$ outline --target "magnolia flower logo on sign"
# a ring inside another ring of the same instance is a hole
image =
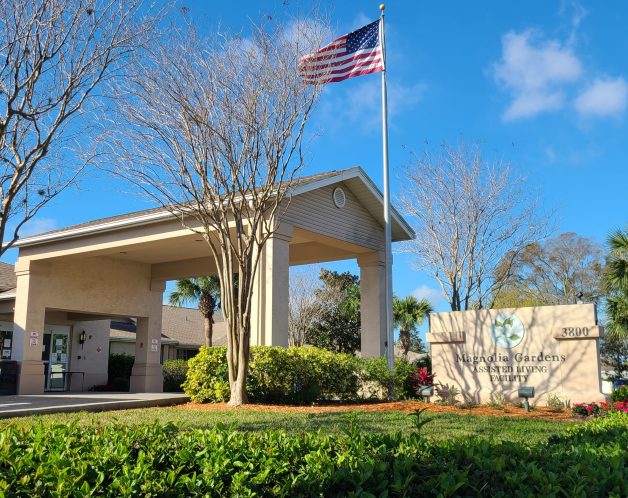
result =
[[[522,341],[525,334],[525,330],[522,322],[515,314],[504,312],[499,312],[495,318],[492,325],[492,338],[496,345],[506,349],[510,349],[519,345]]]

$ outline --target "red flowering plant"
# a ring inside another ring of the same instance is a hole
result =
[[[574,414],[585,416],[603,416],[609,412],[616,411],[628,413],[628,402],[623,402],[621,401],[615,402],[603,401],[605,402],[578,403],[573,405],[572,410]]]
[[[419,370],[410,376],[410,381],[417,395],[424,397],[432,395],[433,391],[434,380],[435,374],[430,372],[426,367],[420,367]]]
[[[413,383],[417,386],[433,386],[435,374],[430,372],[426,367],[421,367],[416,373],[412,375]]]

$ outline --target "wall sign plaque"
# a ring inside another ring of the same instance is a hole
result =
[[[591,304],[570,305],[491,310],[479,310],[437,313],[430,314],[430,331],[427,335],[434,370],[440,383],[454,385],[468,398],[483,402],[489,401],[493,395],[500,394],[513,401],[517,399],[517,389],[523,385],[534,387],[536,401],[552,393],[570,402],[602,400],[600,366],[597,341],[603,336],[603,329],[596,325],[595,307]]]

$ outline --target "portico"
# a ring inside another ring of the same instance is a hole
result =
[[[16,265],[17,283],[14,317],[13,359],[20,363],[19,394],[38,394],[44,391],[44,366],[42,360],[42,343],[45,325],[54,324],[72,325],[78,322],[114,317],[137,317],[136,359],[131,380],[131,392],[161,392],[162,376],[159,358],[161,331],[161,309],[166,280],[216,274],[213,260],[206,244],[198,234],[186,228],[166,210],[159,208],[95,221],[23,239],[17,243],[19,255]],[[254,286],[254,312],[252,317],[251,340],[252,345],[288,345],[289,266],[356,258],[360,267],[362,323],[362,356],[380,356],[386,353],[383,207],[381,194],[360,167],[300,179],[291,186],[288,205],[277,223],[277,229],[264,247]],[[393,242],[411,239],[413,234],[407,223],[393,210],[392,238]],[[89,362],[89,344],[84,354]]]

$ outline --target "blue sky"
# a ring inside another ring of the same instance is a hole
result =
[[[526,176],[532,188],[538,188],[544,206],[557,212],[558,232],[573,231],[603,242],[608,232],[628,223],[628,148],[626,118],[628,102],[628,36],[625,29],[628,3],[617,1],[591,3],[533,1],[523,2],[486,1],[482,2],[389,2],[386,12],[390,126],[390,158],[393,198],[399,191],[401,168],[411,162],[411,151],[420,154],[427,147],[436,148],[441,142],[480,141],[486,153],[512,162],[517,172]],[[310,124],[305,174],[360,165],[381,187],[380,75],[368,75],[328,86]],[[98,218],[150,207],[147,203],[127,194],[132,188],[94,171],[84,178],[79,188],[68,190],[40,213],[27,228],[30,234]],[[252,21],[266,15],[276,18],[306,10],[309,4],[283,1],[198,2],[184,2],[198,23],[210,30],[219,23],[246,32]],[[331,18],[335,37],[362,26],[379,16],[378,3],[321,1],[320,6]],[[413,293],[434,300],[438,308],[446,309],[431,278],[413,269],[410,256],[395,255],[394,288],[398,295]],[[334,264],[334,268],[358,270],[354,264]],[[16,251],[10,251],[3,259],[14,262]]]

